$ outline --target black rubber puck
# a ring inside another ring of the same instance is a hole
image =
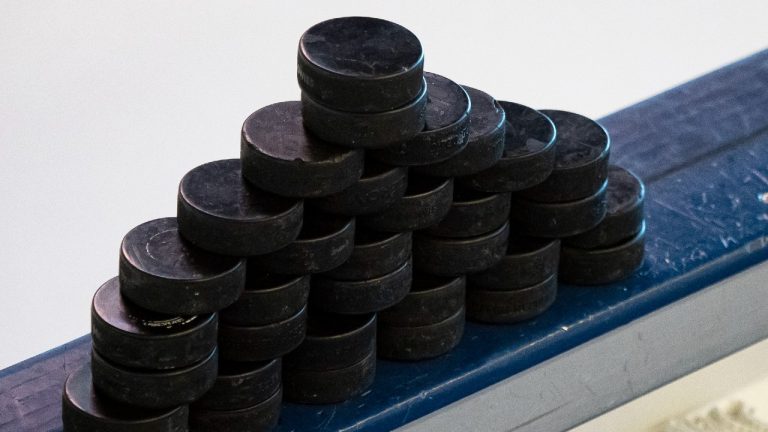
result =
[[[307,331],[307,336],[299,347],[284,358],[285,368],[291,370],[333,370],[351,366],[367,356],[375,350],[376,330],[377,319],[375,314],[351,315],[343,315],[328,313],[313,309],[309,312]]]
[[[541,202],[558,202],[578,200],[593,195],[601,188],[607,177],[610,143],[609,134],[602,126],[593,120],[575,113],[553,110],[542,110],[554,123],[557,129],[557,138],[555,146],[556,154],[553,172],[544,181],[519,193],[529,199]]]
[[[207,357],[216,345],[218,319],[216,314],[207,314],[188,316],[168,316],[155,313],[138,307],[121,295],[118,278],[112,278],[97,290],[93,298],[91,310],[91,330],[93,347],[108,360],[127,367],[157,369],[171,369],[190,365]]]
[[[227,410],[208,410],[191,407],[189,414],[189,432],[233,432],[237,431],[260,432],[268,432],[274,430],[277,426],[280,416],[282,404],[282,388],[280,388],[267,399],[255,405],[246,408]]]
[[[437,223],[445,217],[450,209],[453,193],[453,180],[449,179],[415,175],[410,173],[405,194],[397,202],[380,213],[361,217],[359,219],[362,225],[375,230],[390,232],[414,231],[426,228]]]
[[[490,323],[513,323],[532,318],[539,315],[548,309],[556,299],[557,291],[557,275],[553,275],[544,281],[528,287],[504,291],[494,291],[476,290],[470,286],[467,292],[466,304],[467,310],[467,317],[472,320]]]
[[[394,305],[404,298],[410,290],[412,271],[412,264],[410,258],[394,271],[385,275],[371,279],[350,281],[332,279],[318,275],[313,278],[309,301],[312,306],[325,311],[343,314],[361,314],[380,311]]]
[[[402,26],[382,19],[363,17],[344,17],[329,20],[316,24],[305,32],[300,39],[298,53],[298,80],[301,90],[323,104],[336,109],[353,112],[380,112],[392,110],[414,100],[422,89],[422,79],[424,56],[420,42],[414,34]]]
[[[415,267],[426,273],[441,276],[455,276],[482,271],[490,268],[497,264],[503,257],[506,251],[509,232],[509,223],[504,223],[504,225],[491,232],[479,236],[463,238],[451,238],[437,237],[421,233],[414,234],[413,257]]]
[[[160,371],[155,370],[127,368],[116,365],[103,358],[98,352],[92,351],[91,365],[94,386],[107,396],[117,401],[133,405],[150,408],[164,408],[187,404],[198,399],[214,386],[218,368],[218,350],[214,349],[208,357],[199,362],[187,367]]]
[[[559,203],[549,203],[537,202],[522,198],[513,196],[510,218],[516,229],[520,233],[532,236],[550,238],[559,238],[573,236],[587,231],[598,225],[603,219],[606,213],[606,200],[607,182],[604,182],[602,187],[593,195],[579,200]]]
[[[560,253],[560,240],[539,238],[514,235],[510,235],[506,254],[498,264],[488,270],[470,275],[467,281],[468,286],[473,289],[492,291],[507,291],[527,287],[544,281],[557,273]]]
[[[612,165],[608,171],[607,208],[606,216],[598,226],[584,233],[563,240],[564,244],[573,247],[584,249],[589,249],[605,247],[620,243],[635,236],[641,228],[643,222],[644,186],[641,180],[631,172],[623,168]]]
[[[531,108],[510,102],[498,101],[506,114],[506,123],[503,154],[497,163],[488,169],[466,178],[466,183],[474,189],[491,192],[513,192],[531,187],[544,181],[552,172],[555,160],[557,132],[555,126],[547,116]]]
[[[623,243],[606,248],[586,250],[563,246],[561,252],[559,275],[562,282],[577,285],[595,285],[612,283],[629,277],[642,265],[644,253],[645,239],[645,223],[634,237]]]
[[[375,350],[370,354],[358,362],[346,367],[339,369],[319,371],[315,370],[285,370],[283,381],[285,399],[292,402],[308,404],[328,404],[342,402],[362,393],[372,385],[375,378],[376,368],[376,356]]]
[[[192,403],[191,411],[208,410],[227,411],[245,409],[270,399],[281,387],[281,360],[277,358],[266,362],[232,362],[223,360],[219,361],[218,376],[214,385],[203,397]]]
[[[62,420],[64,432],[131,432],[187,432],[188,407],[184,405],[166,409],[155,409],[141,408],[119,403],[111,400],[96,392],[93,386],[90,368],[86,365],[69,375],[64,386],[62,401]]]
[[[380,325],[378,330],[377,349],[380,357],[391,359],[412,361],[433,358],[445,354],[453,349],[460,342],[463,335],[465,324],[465,310],[462,306],[456,313],[441,322],[414,327],[399,327]]]
[[[180,182],[178,194],[177,219],[181,234],[188,240],[201,248],[223,255],[246,256],[263,254],[282,248],[294,240],[298,234],[302,223],[303,201],[278,196],[260,190],[247,183],[241,175],[241,162],[237,158],[212,162],[200,166],[187,173]]]
[[[341,147],[322,141],[310,134],[304,128],[301,111],[301,101],[290,101],[269,105],[251,114],[245,121],[242,128],[241,147],[242,173],[247,180],[264,190],[283,196],[296,197],[317,197],[330,195],[341,191],[356,183],[362,174],[364,157],[363,151]]]
[[[328,213],[353,216],[376,213],[382,211],[396,202],[402,197],[405,192],[408,182],[408,169],[404,167],[396,167],[384,164],[372,159],[367,159],[362,176],[357,183],[336,194],[312,200],[310,204]]]
[[[239,296],[243,289],[245,281],[246,260],[209,253],[195,247],[180,236],[176,218],[161,218],[141,224],[130,231],[123,239],[120,250],[119,271],[120,288],[123,295],[139,306],[149,310],[169,314],[193,315],[218,311],[233,303]]]
[[[497,229],[508,220],[510,211],[510,193],[491,193],[474,191],[455,184],[451,208],[447,215],[439,222],[423,231],[429,234],[436,236],[456,238],[469,237],[481,235]]]
[[[390,233],[375,231],[364,228],[357,228],[355,232],[355,244],[352,254],[345,263],[328,272],[322,274],[322,276],[338,280],[366,280],[386,275],[400,268],[411,256],[412,246],[412,232]]]
[[[392,165],[405,166],[426,165],[444,161],[457,154],[465,148],[469,134],[469,113],[471,106],[469,97],[463,88],[449,79],[433,73],[424,73],[427,84],[427,101],[424,130],[411,139],[404,142],[371,152],[373,156]]]
[[[353,252],[354,243],[355,219],[350,217],[335,216],[321,213],[308,211],[305,215],[303,227],[297,239],[285,248],[272,253],[251,258],[254,264],[263,268],[267,271],[279,274],[303,274],[316,273],[328,271],[339,266],[345,262]]]
[[[352,148],[369,149],[379,149],[411,139],[424,129],[425,123],[427,100],[427,86],[425,82],[422,90],[415,99],[402,106],[386,112],[368,113],[341,111],[323,105],[303,92],[301,96],[303,120],[306,128],[319,138],[328,142]]]
[[[310,276],[291,276],[275,274],[264,271],[249,259],[246,281],[246,288],[238,300],[232,305],[220,312],[220,320],[232,325],[249,326],[259,326],[285,320],[296,314],[306,305],[309,293],[310,281]]]
[[[234,326],[220,322],[218,343],[222,359],[240,362],[249,362],[269,360],[280,357],[295,349],[303,341],[306,331],[307,312],[305,305],[299,312],[285,320],[261,326]]]
[[[410,292],[402,301],[392,307],[382,311],[377,315],[381,326],[411,327],[434,324],[442,321],[453,315],[464,306],[466,280],[464,276],[449,278],[416,273],[414,274]]]
[[[447,160],[433,164],[415,167],[414,169],[424,174],[445,177],[459,177],[477,173],[493,166],[501,157],[504,150],[504,142],[506,119],[505,112],[497,102],[489,95],[479,90],[466,86],[462,86],[470,98],[471,108],[469,115],[469,133],[466,145],[462,151]]]

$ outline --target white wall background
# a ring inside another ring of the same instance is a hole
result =
[[[0,369],[86,333],[89,329],[89,304],[94,289],[117,272],[118,245],[125,231],[146,220],[175,214],[176,183],[187,170],[206,161],[238,156],[240,123],[251,112],[265,104],[299,97],[295,76],[295,48],[302,31],[322,19],[347,15],[370,15],[395,20],[420,36],[426,53],[426,69],[487,91],[495,96],[541,108],[561,108],[599,117],[768,46],[768,2],[761,0],[732,2],[687,0],[617,1],[346,1],[278,2],[128,1],[88,0],[64,1],[0,0]]]

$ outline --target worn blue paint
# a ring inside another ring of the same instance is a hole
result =
[[[612,160],[638,173],[647,183],[647,253],[644,265],[632,279],[608,286],[586,288],[561,285],[558,299],[549,311],[537,319],[517,325],[499,326],[468,324],[463,341],[455,351],[438,359],[417,363],[379,362],[377,379],[370,391],[352,401],[330,406],[285,405],[279,431],[388,430],[408,422],[627,323],[768,258],[768,50],[734,64],[602,119],[613,138]],[[67,371],[85,361],[91,340],[86,337],[0,372],[0,432],[58,429],[58,411],[61,383]]]

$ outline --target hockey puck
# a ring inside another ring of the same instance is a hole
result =
[[[380,213],[360,217],[361,224],[374,230],[392,232],[413,231],[423,229],[435,224],[444,218],[450,209],[453,192],[453,180],[451,179],[422,176],[410,174],[405,194],[397,202]]]
[[[451,238],[437,237],[421,233],[414,234],[413,253],[414,266],[425,273],[441,276],[457,276],[462,274],[482,271],[492,267],[502,259],[507,248],[507,241],[509,233],[509,223],[505,222],[503,226],[491,232],[479,236],[463,238]]]
[[[612,283],[629,277],[642,265],[644,253],[645,237],[645,224],[643,223],[641,229],[633,238],[623,243],[606,248],[585,250],[563,246],[561,253],[559,274],[562,282],[577,285],[595,285]]]
[[[469,115],[469,133],[466,145],[462,151],[447,160],[433,164],[414,167],[418,172],[429,175],[444,177],[459,177],[477,173],[493,166],[500,158],[504,150],[504,140],[506,120],[505,112],[497,102],[489,95],[483,92],[467,86],[462,86],[470,98],[471,108]]]
[[[416,273],[414,274],[410,292],[404,299],[392,307],[381,311],[378,315],[378,320],[381,326],[412,327],[434,324],[442,321],[453,315],[464,306],[466,280],[464,276],[449,278]]]
[[[187,404],[198,399],[214,385],[216,379],[218,367],[218,350],[214,349],[207,358],[190,366],[169,370],[158,371],[154,370],[127,368],[115,365],[104,358],[96,351],[92,351],[91,363],[93,385],[107,396],[117,401],[132,405],[150,408],[164,408]]]
[[[351,366],[367,356],[375,350],[376,330],[377,319],[376,314],[351,315],[343,315],[328,313],[313,309],[309,312],[307,331],[307,336],[299,347],[284,357],[285,369],[296,370],[333,370]]]
[[[491,193],[474,191],[455,184],[452,204],[448,214],[439,222],[423,231],[429,234],[436,236],[456,238],[469,237],[481,235],[497,229],[508,220],[510,211],[510,193]]]
[[[310,204],[328,213],[352,216],[376,213],[382,211],[396,202],[402,197],[405,192],[408,181],[408,169],[404,167],[396,167],[384,164],[372,159],[366,159],[362,176],[358,182],[346,189],[336,194],[312,200]]]
[[[180,233],[188,240],[199,247],[222,255],[247,256],[263,254],[277,250],[289,244],[296,238],[302,225],[303,203],[299,200],[277,196],[253,187],[242,178],[240,159],[229,159],[204,164],[188,172],[180,182],[178,194],[177,219]]]
[[[389,233],[374,231],[364,228],[357,228],[355,232],[355,244],[352,254],[346,262],[330,271],[322,274],[322,276],[338,280],[365,280],[383,276],[400,268],[411,256],[412,244],[412,232]]]
[[[214,385],[203,397],[191,404],[191,411],[208,410],[225,411],[245,409],[270,399],[281,388],[281,360],[277,358],[266,362],[232,362],[223,360],[219,361],[218,376]]]
[[[96,292],[93,298],[91,310],[91,329],[93,348],[110,361],[126,367],[157,369],[169,369],[187,366],[202,360],[216,347],[217,328],[218,320],[215,313],[189,316],[168,316],[155,313],[138,307],[120,295],[119,279],[115,277],[103,284]]]
[[[70,374],[65,382],[62,400],[62,420],[64,432],[91,432],[95,431],[114,432],[140,431],[151,432],[183,432],[187,430],[188,407],[184,405],[166,409],[149,409],[130,406],[113,401],[96,392],[93,386],[90,368],[87,365]]]
[[[381,19],[365,17],[344,17],[324,21],[313,26],[304,33],[299,41],[297,74],[299,85],[303,91],[322,104],[340,110],[354,112],[381,112],[396,109],[415,99],[422,89],[422,79],[424,56],[420,42],[414,34],[400,25]]]
[[[239,299],[232,305],[220,312],[220,320],[231,325],[239,326],[259,326],[285,320],[299,312],[306,305],[309,293],[310,281],[310,276],[290,276],[274,274],[263,271],[249,261],[246,282],[246,287]]]
[[[465,323],[465,310],[463,306],[457,312],[442,321],[437,323],[413,327],[399,327],[380,325],[378,330],[377,349],[380,357],[391,359],[412,361],[433,358],[445,354],[453,349],[460,342],[463,335]]]
[[[411,139],[424,129],[427,101],[427,86],[425,82],[422,90],[415,99],[402,106],[386,112],[368,113],[341,111],[323,105],[305,93],[301,94],[302,114],[305,127],[321,140],[351,148],[368,149],[379,149]]]
[[[644,186],[641,180],[632,173],[625,169],[611,164],[608,169],[607,210],[606,215],[602,222],[593,229],[581,234],[563,240],[564,244],[574,248],[591,249],[605,247],[620,243],[635,236],[641,228],[643,221]]]
[[[328,271],[339,266],[345,262],[353,252],[354,243],[355,219],[350,217],[344,217],[308,211],[305,215],[303,227],[297,239],[286,247],[270,254],[252,257],[254,264],[263,268],[267,271],[279,274],[303,274],[316,273]]]
[[[305,305],[299,312],[285,320],[261,326],[237,326],[221,323],[219,327],[218,345],[220,350],[222,359],[240,362],[250,362],[270,360],[283,356],[300,345],[305,336],[307,313]]]
[[[341,147],[320,140],[305,130],[301,113],[301,104],[298,100],[273,104],[260,109],[249,116],[243,124],[241,138],[242,175],[259,188],[282,196],[293,197],[317,197],[330,195],[341,191],[357,182],[363,172],[363,151]]]
[[[449,79],[433,73],[424,73],[427,84],[427,100],[424,130],[409,140],[389,147],[371,152],[373,156],[392,165],[405,166],[426,165],[444,161],[459,153],[466,146],[469,133],[469,113],[471,106],[469,97],[463,88]]]
[[[491,192],[513,192],[531,187],[544,181],[549,176],[553,169],[556,150],[555,146],[556,137],[559,133],[550,119],[540,112],[528,107],[510,102],[497,101],[506,113],[506,123],[504,143],[504,150],[501,157],[497,163],[488,169],[467,177],[466,182],[474,189]]]
[[[282,405],[282,388],[278,388],[269,398],[252,406],[238,409],[222,410],[210,410],[192,407],[189,412],[189,432],[232,432],[237,431],[260,432],[268,432],[274,430],[278,423]]]
[[[549,308],[556,299],[557,291],[557,275],[551,275],[547,280],[527,287],[504,291],[490,291],[474,289],[470,286],[467,292],[466,304],[467,310],[467,317],[472,320],[489,323],[513,323],[529,319],[539,315]]]
[[[375,378],[376,368],[376,354],[374,349],[368,356],[358,362],[344,368],[320,371],[316,370],[304,370],[286,369],[283,380],[285,399],[292,402],[308,404],[328,404],[342,402],[362,393],[372,385]]]
[[[123,295],[140,307],[161,313],[191,315],[215,312],[233,303],[243,290],[245,280],[246,260],[213,254],[195,247],[180,236],[176,218],[161,218],[144,223],[134,228],[123,238],[120,250],[119,269],[120,288]]]
[[[607,182],[604,182],[602,187],[594,195],[575,201],[556,203],[549,203],[537,202],[513,196],[510,218],[517,231],[526,235],[549,238],[559,238],[577,235],[593,228],[601,222],[606,213],[606,200]]]
[[[557,273],[560,253],[560,239],[548,239],[510,235],[508,243],[507,252],[500,262],[488,270],[470,275],[467,281],[468,286],[473,289],[492,291],[505,291],[523,288],[542,282]]]
[[[550,110],[542,110],[553,122],[557,130],[557,138],[555,146],[556,155],[552,172],[546,180],[521,192],[521,196],[540,202],[559,202],[579,200],[595,194],[602,186],[606,179],[610,149],[610,140],[608,132],[597,122],[581,115],[564,111]]]
[[[412,264],[410,258],[397,269],[385,275],[370,279],[350,281],[332,279],[318,275],[313,278],[309,301],[313,306],[325,311],[343,314],[363,314],[373,312],[377,312],[392,306],[404,298],[410,290],[412,271]]]

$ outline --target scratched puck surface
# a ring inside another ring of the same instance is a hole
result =
[[[301,112],[301,101],[290,101],[277,103],[264,107],[250,115],[245,121],[242,128],[241,141],[242,174],[249,181],[260,188],[278,195],[293,197],[318,197],[336,193],[352,185],[360,178],[363,168],[363,151],[334,145],[320,140],[305,130]]]
[[[254,405],[238,409],[220,410],[213,410],[191,407],[189,413],[189,432],[224,432],[247,431],[266,432],[274,430],[278,423],[282,405],[282,388],[280,387],[269,398]]]
[[[440,75],[427,72],[423,75],[427,82],[427,100],[424,130],[408,141],[372,152],[373,156],[392,165],[405,166],[426,165],[444,161],[457,154],[466,146],[469,133],[469,114],[471,107],[470,99],[465,90],[458,84]]]
[[[469,275],[467,283],[472,288],[490,291],[501,291],[512,290],[529,286],[542,282],[557,273],[560,253],[560,240],[531,237],[520,235],[510,235],[508,242],[507,252],[500,262],[493,267],[485,271]]]
[[[426,233],[437,236],[458,238],[481,235],[496,229],[505,223],[509,217],[510,209],[510,193],[491,193],[475,191],[461,186],[458,182],[454,187],[453,201],[449,212],[441,221],[425,230]]]
[[[220,322],[219,330],[218,343],[222,359],[239,362],[250,362],[270,360],[283,356],[300,345],[306,335],[307,311],[306,305],[293,316],[281,321],[259,326],[238,326]]]
[[[349,399],[362,393],[372,385],[376,374],[376,355],[375,350],[366,357],[358,362],[340,369],[324,370],[302,370],[296,369],[286,370],[284,377],[284,383],[285,399],[292,402],[308,404],[327,404],[341,402]]]
[[[321,22],[308,29],[300,39],[298,54],[298,79],[301,89],[325,105],[350,112],[378,112],[392,110],[415,98],[421,88],[424,57],[420,42],[414,34],[400,25],[381,19],[365,17],[342,17]]]
[[[503,153],[496,164],[485,170],[470,176],[466,180],[467,184],[478,190],[493,192],[513,192],[528,188],[542,182],[550,175],[554,166],[557,131],[553,122],[543,113],[523,105],[504,101],[497,101],[506,114],[506,123]]]
[[[465,276],[449,277],[438,277],[418,272],[414,274],[410,292],[404,299],[392,307],[380,312],[378,318],[381,325],[390,326],[410,327],[434,324],[444,320],[453,315],[464,306],[464,302],[466,287],[466,280]]]
[[[326,277],[338,280],[362,280],[376,278],[392,272],[403,265],[411,255],[412,245],[412,232],[387,233],[358,227],[355,232],[355,240],[354,249],[348,260],[340,266],[322,275]]]
[[[638,177],[629,171],[618,166],[613,165],[608,168],[607,210],[605,218],[599,225],[591,230],[576,236],[565,239],[564,243],[575,248],[590,249],[604,247],[616,244],[633,237],[641,228],[643,221],[643,207],[645,195],[644,185]]]
[[[553,274],[544,281],[530,286],[509,290],[496,290],[488,291],[480,289],[467,289],[467,315],[469,319],[482,322],[504,324],[517,322],[529,319],[539,315],[548,309],[556,299],[557,291],[557,275]]]
[[[296,370],[330,370],[342,368],[349,366],[368,356],[375,348],[377,315],[372,313],[359,315],[345,315],[323,312],[319,310],[313,309],[309,313],[306,338],[298,348],[287,355],[284,360],[287,369]]]
[[[413,241],[413,259],[415,267],[428,274],[443,276],[454,276],[486,270],[497,264],[503,257],[506,251],[510,225],[506,221],[500,228],[479,236],[460,238],[450,238],[433,236],[422,233],[415,234]]]
[[[401,327],[385,325],[380,325],[377,343],[377,351],[380,357],[396,360],[412,361],[423,360],[440,356],[450,351],[460,342],[464,332],[465,322],[465,309],[462,305],[460,309],[447,318],[435,323],[411,327]]]
[[[415,167],[417,171],[428,175],[446,177],[459,177],[477,173],[493,166],[500,158],[504,150],[504,138],[506,126],[506,114],[500,105],[489,95],[479,90],[466,86],[462,86],[470,98],[469,126],[467,143],[463,150],[454,156],[442,162]]]
[[[267,400],[281,388],[281,362],[280,358],[261,362],[232,362],[224,360],[219,361],[218,376],[214,385],[203,397],[192,403],[191,410],[237,410],[247,408]]]
[[[362,176],[358,182],[346,189],[336,194],[312,200],[311,205],[329,213],[352,216],[376,213],[384,210],[396,202],[405,192],[408,182],[408,169],[404,167],[397,167],[385,164],[372,159],[366,159]]]
[[[70,374],[65,382],[62,401],[62,419],[64,431],[71,432],[113,431],[117,432],[134,431],[157,432],[183,432],[187,430],[188,406],[181,406],[165,409],[156,409],[140,408],[113,401],[97,393],[92,384],[91,370],[87,365]]]
[[[640,268],[643,262],[645,243],[645,224],[643,223],[640,231],[632,238],[619,244],[608,247],[588,250],[563,246],[561,253],[559,275],[562,282],[577,285],[600,285],[619,281],[629,277]]]
[[[245,259],[217,255],[195,247],[180,236],[176,218],[163,218],[147,222],[132,229],[123,239],[120,250],[119,275],[122,294],[140,307],[162,313],[190,315],[217,311],[233,303],[242,292],[245,281]]]
[[[415,231],[434,225],[445,217],[450,209],[453,193],[453,179],[432,177],[410,174],[405,194],[391,206],[379,213],[360,217],[361,223],[370,229],[389,232]]]
[[[239,159],[228,159],[208,163],[197,167],[186,174],[179,184],[177,218],[180,231],[185,238],[201,248],[224,255],[247,256],[267,253],[282,248],[295,239],[301,227],[303,210],[303,201],[275,195],[261,190],[247,183],[241,175],[241,163]]]
[[[253,326],[264,325],[284,320],[298,313],[306,304],[309,295],[310,275],[299,276],[281,275],[268,272],[257,266],[252,259],[248,261],[245,289],[236,302],[219,313],[221,321],[233,325]]]
[[[216,314],[207,314],[188,316],[176,316],[160,314],[143,309],[135,305],[121,295],[118,278],[112,278],[99,288],[93,298],[91,312],[91,323],[93,343],[94,348],[110,360],[122,365],[140,368],[165,369],[185,366],[201,360],[215,348],[218,321]]]
[[[542,110],[555,124],[557,131],[557,138],[555,146],[556,155],[551,175],[543,182],[520,193],[528,199],[544,202],[557,202],[577,200],[592,195],[598,191],[607,177],[610,142],[609,133],[596,121],[575,113],[553,110]]]
[[[164,408],[187,404],[198,399],[214,385],[216,379],[218,367],[218,350],[214,349],[205,359],[187,367],[161,371],[146,369],[128,368],[117,365],[105,359],[96,351],[92,351],[91,366],[94,386],[107,396],[117,401],[133,405],[150,408]]]

